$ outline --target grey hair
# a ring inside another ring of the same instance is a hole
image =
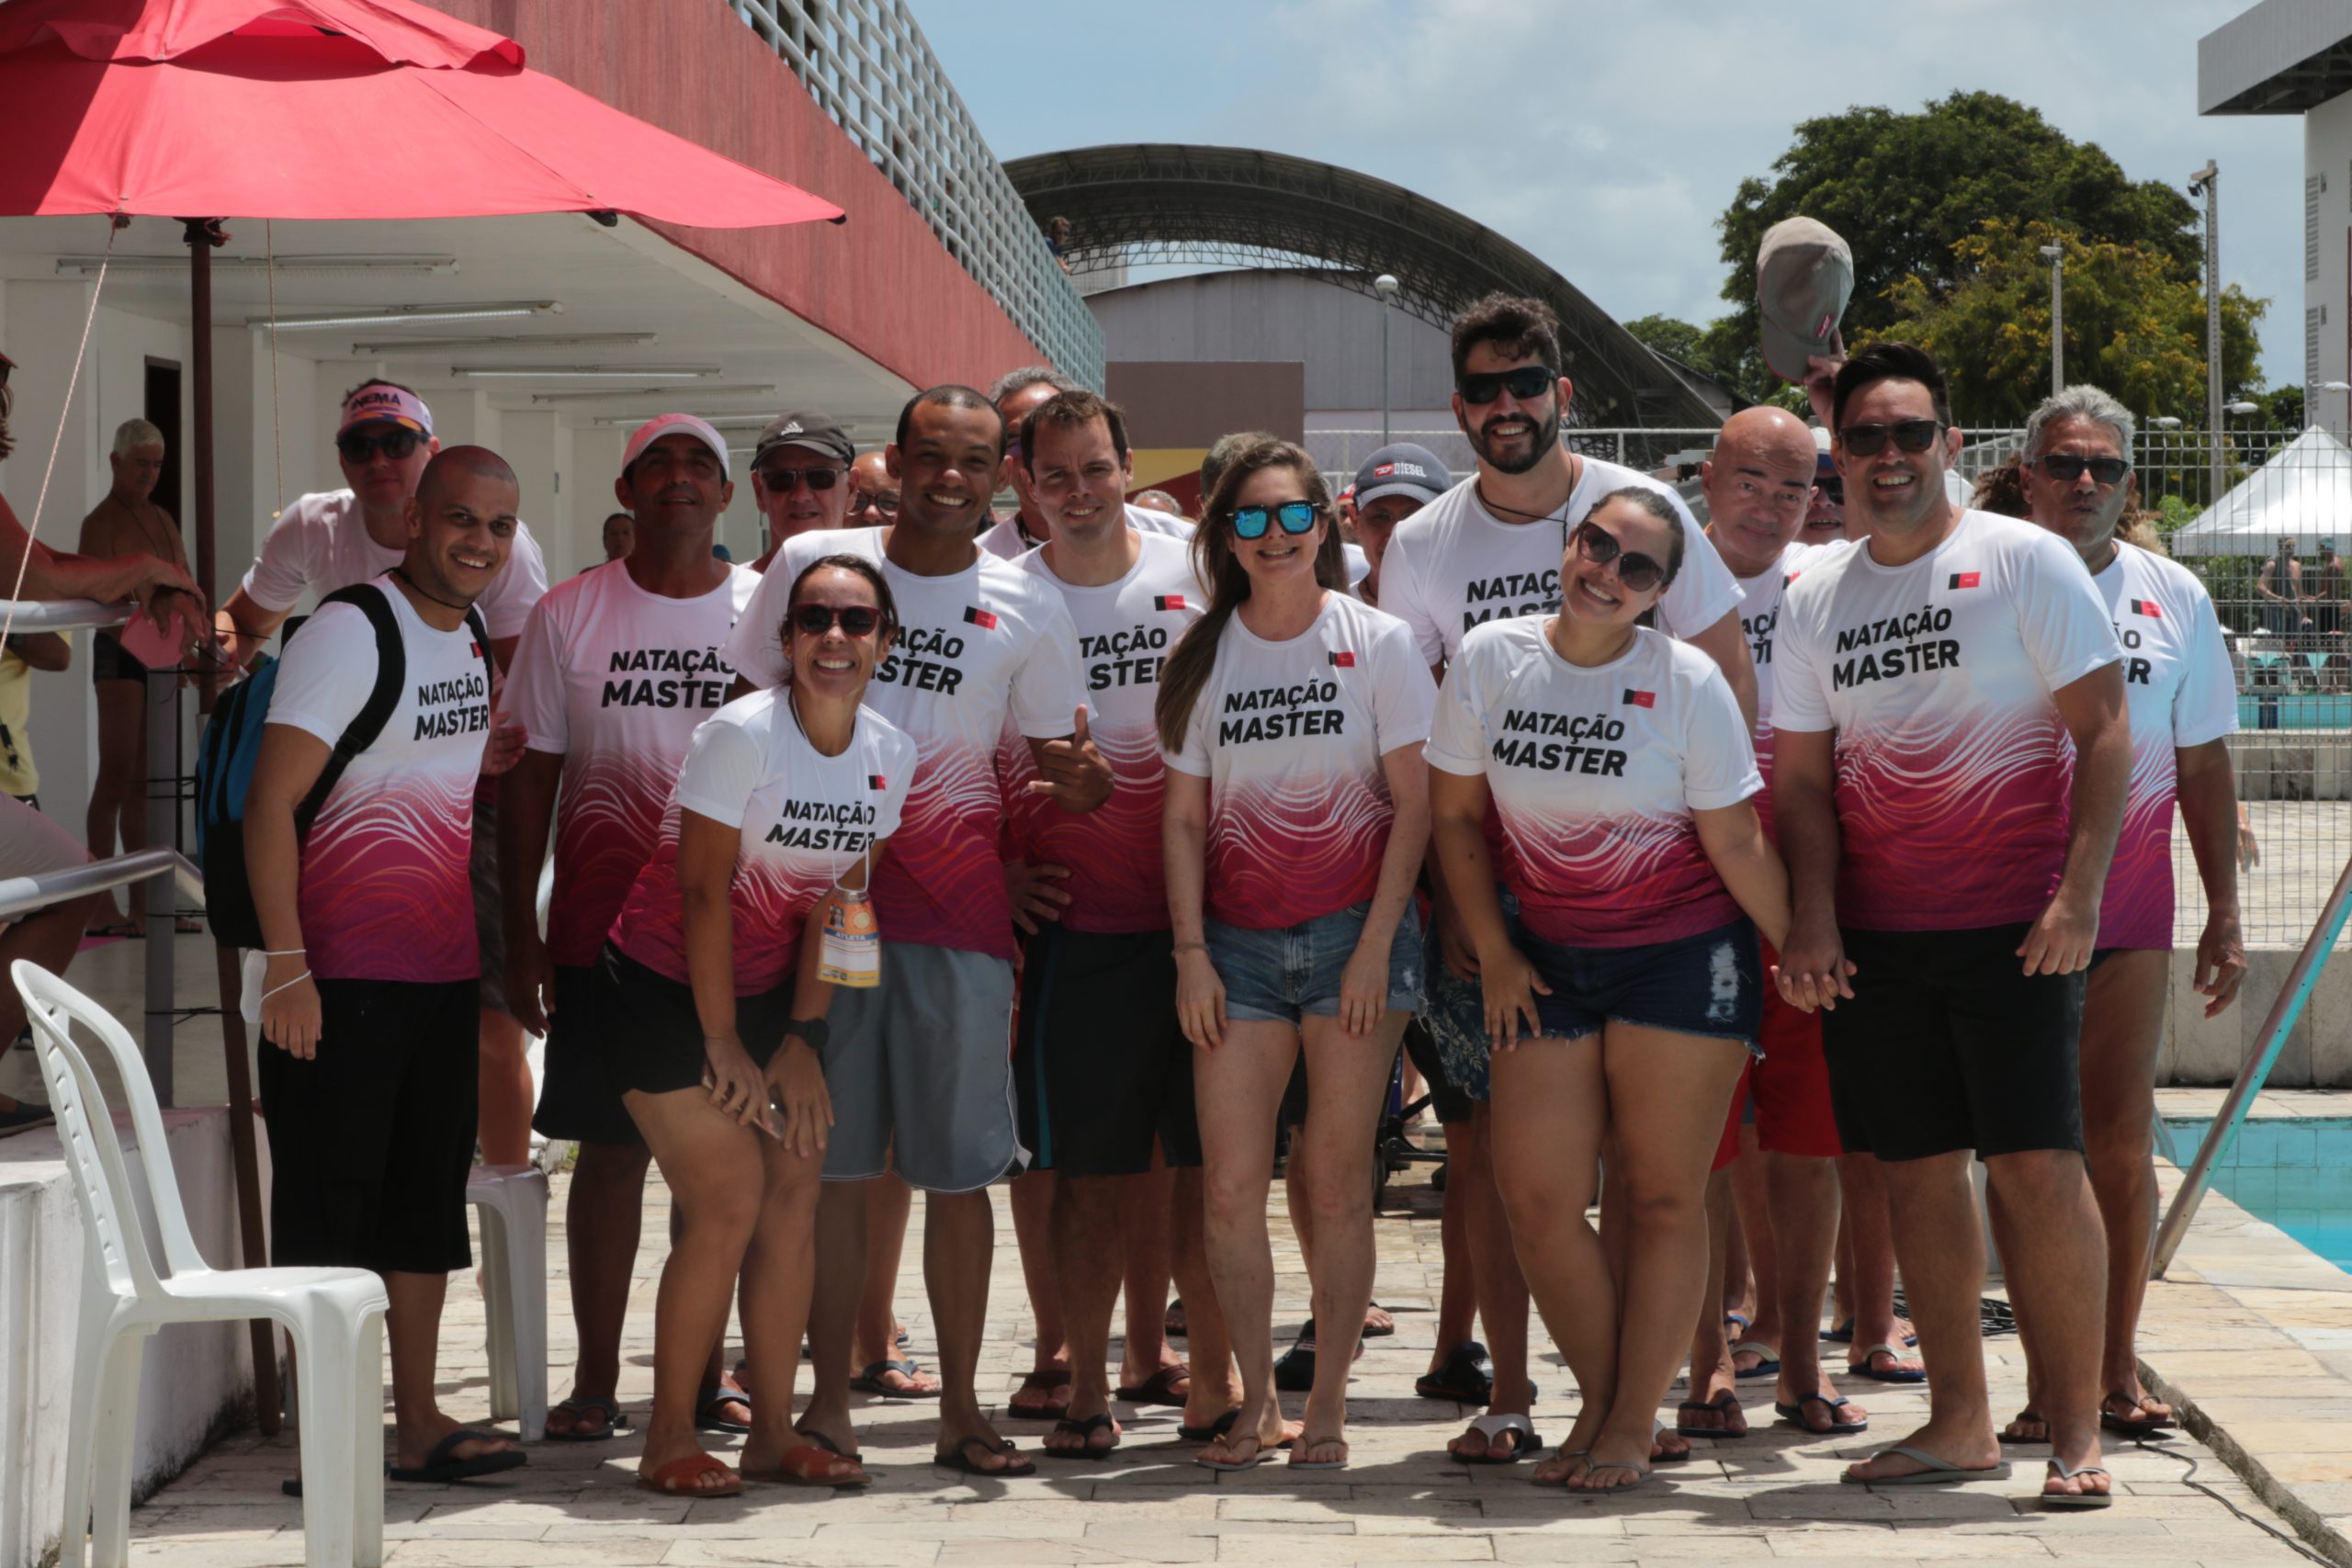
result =
[[[112,450],[114,457],[125,457],[138,447],[148,446],[165,446],[165,436],[158,426],[144,418],[133,418],[119,425],[115,434]]]
[[[2115,433],[2120,456],[2131,459],[2136,423],[2132,413],[2115,397],[2095,385],[2078,382],[2047,397],[2029,418],[2024,435],[2024,454],[2029,462],[2037,457],[2049,424],[2061,419],[2079,419],[2106,424]]]
[[[986,390],[985,395],[991,406],[1008,397],[1040,383],[1049,385],[1057,394],[1081,390],[1080,385],[1069,378],[1047,366],[1034,365],[1008,371],[994,380]]]

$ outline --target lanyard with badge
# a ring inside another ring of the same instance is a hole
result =
[[[842,873],[845,868],[837,864],[832,871],[820,937],[819,978],[847,988],[873,988],[880,983],[880,953],[878,924],[870,897],[874,834],[868,833],[859,859],[863,863],[862,886],[854,889],[842,886]],[[787,691],[787,705],[804,741],[815,751],[797,714],[797,694]]]

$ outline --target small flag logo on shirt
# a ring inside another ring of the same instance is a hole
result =
[[[1355,654],[1351,651],[1342,651],[1329,652],[1329,660],[1331,666],[1338,668],[1354,668],[1357,662]]]
[[[480,644],[469,639],[469,645],[470,656],[478,660],[481,657],[481,649]]]
[[[871,791],[882,792],[887,790],[887,782],[886,775],[877,773],[868,775],[867,786]]]
[[[965,608],[963,618],[967,623],[987,629],[996,629],[1000,619],[994,613],[975,607]]]
[[[1947,587],[1951,590],[1973,589],[1981,585],[1981,573],[1973,571],[1951,574]]]
[[[1653,691],[1629,689],[1623,689],[1623,704],[1653,710],[1656,701],[1656,694]]]
[[[2129,604],[2133,614],[2149,618],[2162,618],[2159,607],[2154,602],[2141,600],[2132,600]]]
[[[1180,612],[1187,609],[1185,598],[1180,594],[1157,596],[1154,600],[1155,610],[1161,612]]]

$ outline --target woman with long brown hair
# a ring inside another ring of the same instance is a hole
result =
[[[1345,1384],[1373,1288],[1369,1128],[1420,988],[1419,930],[1410,897],[1429,832],[1421,750],[1435,692],[1405,623],[1351,598],[1329,496],[1309,457],[1295,445],[1268,440],[1247,448],[1217,479],[1193,545],[1197,575],[1210,586],[1210,606],[1168,657],[1155,715],[1168,765],[1163,832],[1182,1023],[1192,1043],[1204,1160],[1208,1263],[1240,1366],[1245,1398],[1234,1422],[1198,1459],[1212,1470],[1248,1469],[1294,1435],[1293,1467],[1330,1470],[1345,1464]],[[1302,1049],[1313,1087],[1301,1144],[1316,1241],[1309,1265],[1315,1320],[1326,1328],[1302,1435],[1285,1428],[1273,1381],[1271,1252],[1265,1216],[1277,1105]]]

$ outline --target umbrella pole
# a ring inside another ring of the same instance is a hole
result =
[[[211,321],[210,253],[228,240],[219,219],[186,219],[184,222],[184,241],[190,247],[193,386],[193,426],[192,430],[196,576],[208,607],[218,608],[215,588],[215,531],[213,382]]]

